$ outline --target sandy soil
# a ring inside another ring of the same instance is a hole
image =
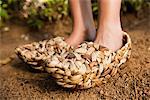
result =
[[[5,65],[0,66],[0,100],[39,100],[96,100],[105,100],[105,99],[109,100],[113,99],[114,100],[123,100],[127,99],[134,100],[150,100],[150,19],[144,20],[139,23],[135,21],[136,19],[130,17],[130,20],[125,18],[123,26],[125,31],[129,33],[132,39],[132,56],[128,62],[121,66],[121,68],[118,72],[113,78],[109,79],[107,83],[97,87],[85,90],[75,90],[65,89],[57,85],[47,73],[43,73],[30,69],[28,65],[25,64],[17,58],[16,58],[11,62]],[[68,36],[68,34],[71,30],[71,27],[68,22],[61,24],[55,23],[58,25],[54,26],[50,25],[51,27],[47,26],[43,31],[39,32],[31,30],[24,25],[9,23],[8,26],[11,29],[7,32],[4,32],[1,28],[0,39],[1,37],[0,48],[1,46],[0,53],[0,60],[5,59],[14,53],[14,48],[21,44],[30,43],[28,42],[37,41],[53,37],[56,35]],[[49,32],[49,34],[46,33]]]

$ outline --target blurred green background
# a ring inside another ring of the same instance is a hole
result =
[[[69,9],[68,0],[0,0],[0,27],[4,25],[4,24],[7,20],[11,20],[13,18],[17,18],[21,19],[30,26],[36,28],[37,28],[41,29],[45,22],[51,22],[59,20],[64,18],[70,16]],[[121,13],[134,12],[138,12],[141,8],[145,6],[149,6],[150,5],[148,1],[144,0],[122,0],[122,4]],[[95,16],[97,16],[98,12],[98,7],[97,0],[92,0],[92,4],[93,14]]]

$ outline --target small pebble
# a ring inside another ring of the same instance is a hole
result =
[[[25,35],[24,40],[28,41],[30,39],[28,38],[30,37],[26,36]]]
[[[25,36],[25,34],[23,34],[22,33],[21,38],[24,38]]]
[[[150,47],[148,47],[148,51],[150,51]]]
[[[23,34],[22,33],[21,38],[24,39],[26,41],[30,40],[29,39],[29,37],[27,35]]]
[[[9,27],[4,27],[4,29],[2,29],[6,32],[10,30]]]

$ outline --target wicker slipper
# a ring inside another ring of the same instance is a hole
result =
[[[113,52],[104,47],[102,47],[99,45],[91,42],[87,42],[83,43],[76,49],[68,45],[67,44],[62,37],[58,37],[48,40],[46,40],[25,45],[16,48],[16,52],[21,59],[25,62],[31,65],[32,68],[40,70],[46,70],[47,72],[52,74],[58,84],[64,87],[71,88],[85,89],[88,88],[93,87],[100,84],[106,80],[104,79],[110,78],[110,77],[115,75],[120,65],[126,62],[126,60],[130,57],[131,51],[131,42],[130,38],[127,33],[124,33],[123,40],[123,44],[122,48],[121,48],[115,52]]]
[[[117,73],[117,70],[121,64],[125,63],[127,59],[129,59],[131,52],[131,42],[130,38],[128,34],[124,32],[123,39],[123,45],[120,49],[115,52],[113,52],[110,50],[95,43],[91,42],[85,42],[80,45],[77,49],[64,49],[67,51],[62,52],[59,54],[57,53],[45,60],[46,66],[45,68],[47,72],[51,74],[55,79],[58,85],[60,85],[64,87],[69,88],[85,89],[93,87],[99,85],[107,79],[113,76]]]
[[[72,48],[71,46],[67,45],[67,43],[65,42],[63,37],[57,37],[49,40],[45,40],[37,42],[32,42],[34,43],[24,45],[17,48],[16,49],[15,51],[19,58],[21,59],[28,64],[31,65],[32,68],[38,70],[44,71],[45,69],[45,62],[44,64],[45,59],[47,59],[56,54],[56,53],[60,54],[62,54],[60,53],[64,51],[65,48],[65,51],[70,49]]]

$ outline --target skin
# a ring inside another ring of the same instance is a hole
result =
[[[114,51],[115,51],[121,47],[122,45],[122,31],[120,19],[120,14],[121,0],[98,0],[99,8],[98,24],[98,28],[97,32],[96,32],[92,14],[91,5],[91,1],[89,0],[69,0],[69,2],[73,18],[73,27],[72,34],[66,40],[67,43],[75,47],[80,44],[87,38],[97,43]]]
[[[91,5],[91,0],[69,0],[69,4],[70,6],[73,19],[73,29],[71,34],[69,38],[67,39],[66,40],[67,43],[73,46],[76,46],[83,42],[86,38],[87,39],[94,41],[96,36],[96,32],[95,25],[94,25],[92,12]],[[85,12],[87,13],[84,13]]]

